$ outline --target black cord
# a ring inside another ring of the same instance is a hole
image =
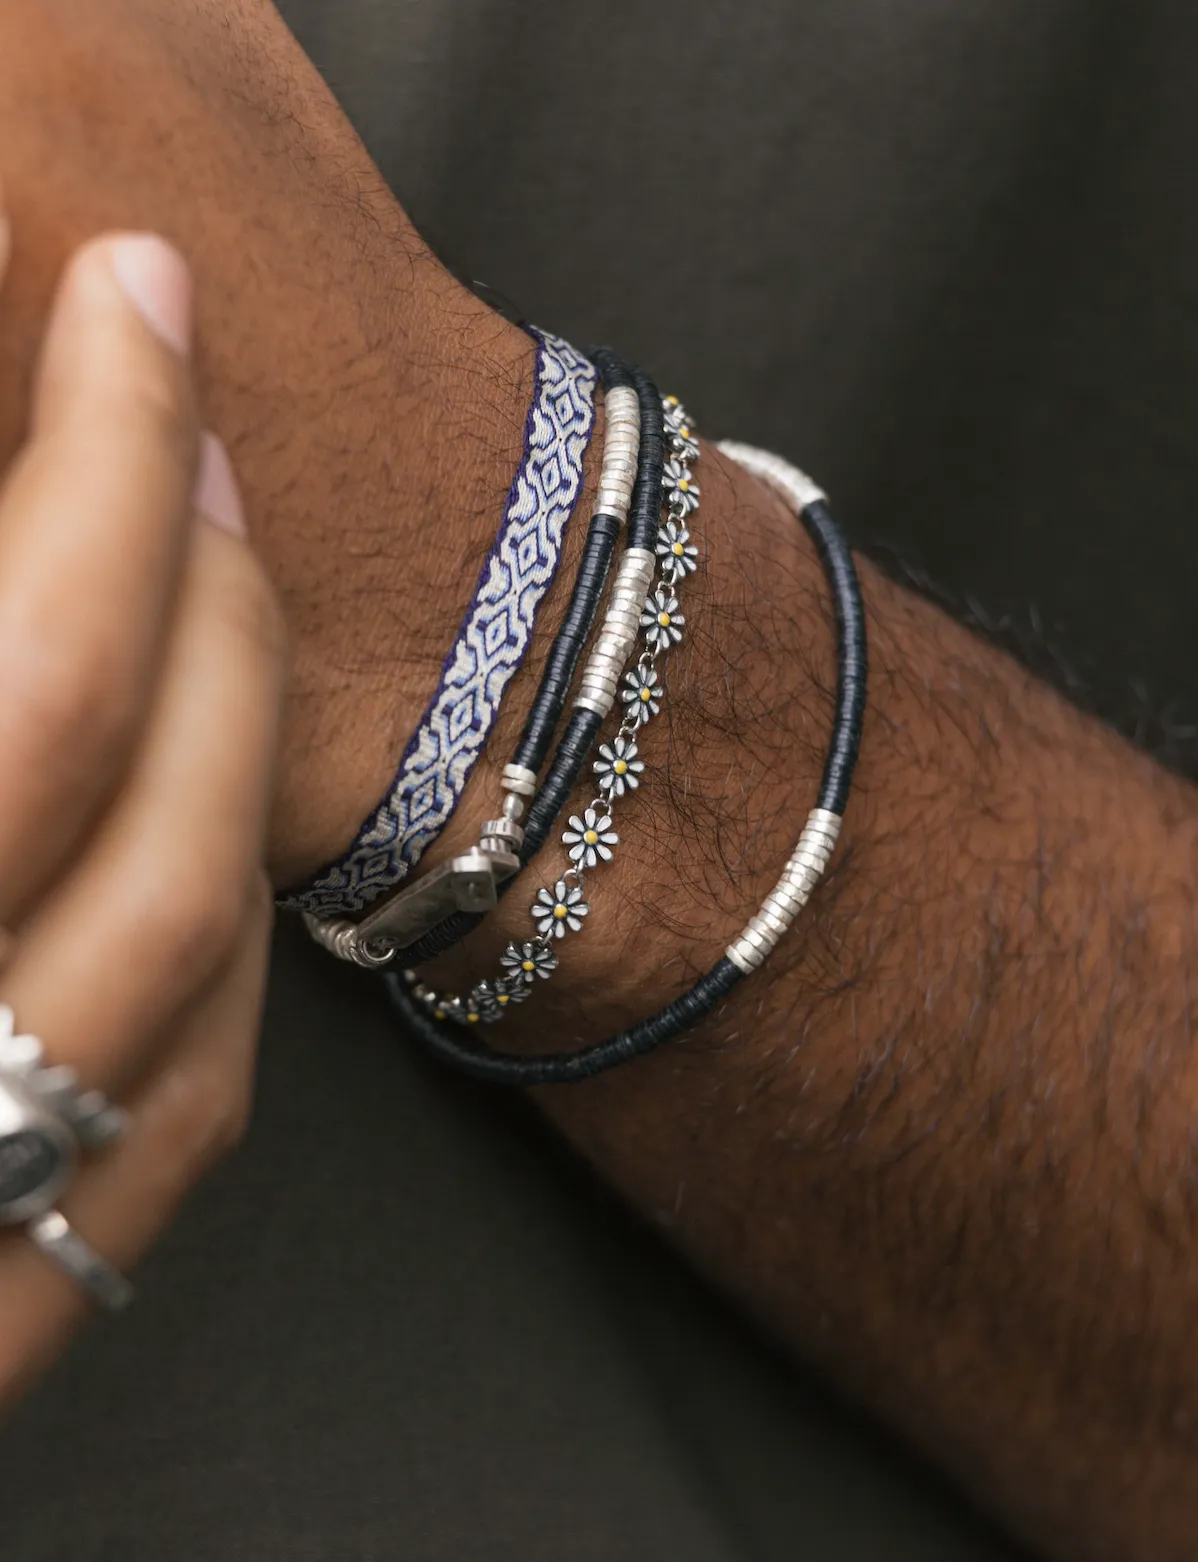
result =
[[[868,654],[863,602],[851,550],[825,499],[806,506],[801,517],[814,542],[831,589],[837,630],[837,695],[836,714],[816,806],[842,816],[846,808],[859,751],[867,696]]]
[[[627,367],[609,348],[592,348],[588,354],[606,386],[632,385],[637,391],[641,420],[637,475],[629,508],[628,547],[654,548],[660,520],[664,450],[664,419],[660,393],[651,378],[641,369]],[[542,847],[574,788],[601,731],[602,717],[587,709],[577,709],[568,722],[550,768],[529,809],[524,823],[525,839],[518,855],[523,870]],[[455,946],[479,926],[484,917],[479,913],[455,912],[395,956],[396,962],[408,967],[425,963]],[[584,643],[595,618],[596,600],[579,647]],[[499,887],[499,895],[506,894],[517,881],[512,877]],[[560,701],[552,722],[555,727],[561,708]],[[570,678],[578,660],[576,652]]]
[[[403,977],[390,971],[383,977],[390,1000],[406,1027],[425,1049],[459,1071],[485,1081],[515,1086],[578,1082],[652,1050],[692,1028],[724,998],[745,974],[725,955],[683,995],[653,1015],[603,1041],[575,1052],[529,1057],[499,1052],[471,1043],[453,1022],[437,1022],[413,995]],[[842,815],[847,802],[859,748],[866,701],[867,651],[864,610],[858,579],[848,543],[825,502],[819,501],[804,508],[802,519],[817,548],[833,596],[837,629],[837,696],[831,737],[817,806]]]
[[[632,367],[631,374],[638,396],[641,420],[638,471],[629,511],[629,548],[654,549],[660,524],[662,504],[662,478],[665,460],[663,405],[657,386],[643,369]]]
[[[550,650],[543,675],[511,763],[539,773],[557,725],[582,652],[592,630],[603,595],[622,521],[616,516],[598,511],[592,518],[568,609]],[[598,348],[589,354],[607,394],[617,388],[634,389],[633,372],[608,349]]]
[[[567,612],[551,648],[538,690],[511,762],[537,774],[540,770],[560,719],[565,700],[591,629],[603,594],[621,524],[617,516],[599,512],[592,517]]]

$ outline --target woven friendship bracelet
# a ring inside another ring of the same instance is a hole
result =
[[[563,339],[533,330],[537,345],[533,394],[526,422],[524,447],[496,541],[484,563],[470,604],[442,669],[439,684],[405,750],[388,796],[364,823],[347,854],[282,902],[324,919],[358,913],[405,878],[450,819],[493,726],[504,693],[528,650],[538,609],[553,580],[560,559],[564,529],[582,489],[583,461],[594,423],[595,368]]]

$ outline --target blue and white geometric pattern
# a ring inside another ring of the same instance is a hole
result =
[[[585,358],[561,339],[533,330],[537,345],[534,391],[526,423],[524,448],[496,541],[481,570],[476,589],[442,669],[439,685],[407,746],[388,796],[363,826],[348,853],[302,889],[284,897],[284,903],[326,917],[355,913],[403,881],[451,817],[494,723],[504,691],[527,653],[537,612],[559,564],[564,530],[581,491],[583,462],[594,421],[595,370]]]

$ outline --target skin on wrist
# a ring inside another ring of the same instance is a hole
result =
[[[1061,1557],[1179,1562],[1193,1551],[1198,1382],[1189,1343],[1198,1284],[1193,1255],[1193,793],[1070,709],[1015,666],[867,568],[873,678],[861,767],[831,878],[773,961],[691,1038],[581,1088],[540,1093],[545,1108],[606,1175],[718,1281],[873,1410],[889,1418],[1044,1551]],[[255,537],[283,598],[296,655],[272,856],[279,879],[293,881],[337,854],[384,790],[466,601],[517,461],[532,356],[527,341],[452,282],[414,236],[323,88],[265,5],[179,7],[162,0],[10,0],[0,19],[0,157],[22,237],[0,328],[0,441],[8,452],[23,422],[27,365],[52,279],[69,243],[97,228],[154,226],[176,239],[199,273],[205,414],[233,447]],[[708,450],[699,465],[701,571],[686,582],[687,641],[668,661],[670,701],[645,735],[645,782],[618,820],[623,840],[610,874],[597,874],[586,932],[562,946],[568,965],[535,1001],[555,1047],[590,1040],[660,1005],[714,960],[772,883],[813,799],[830,717],[834,641],[818,564],[791,516]],[[531,689],[514,683],[504,720],[451,829],[472,840]],[[506,936],[526,926],[522,888],[447,974],[484,973]],[[505,1041],[538,1028],[518,1015],[498,1032]],[[561,597],[544,605],[543,635],[560,616]]]

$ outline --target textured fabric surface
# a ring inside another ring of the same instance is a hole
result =
[[[487,282],[537,320],[580,341],[607,339],[683,393],[705,430],[774,446],[816,473],[859,538],[888,538],[994,611],[1062,631],[1108,709],[1170,705],[1175,759],[1189,757],[1184,713],[1198,682],[1193,496],[1198,492],[1198,220],[1185,174],[1198,90],[1198,12],[1162,0],[659,0],[290,0],[285,9],[417,221],[461,272]],[[19,1562],[661,1562],[1008,1562],[1016,1555],[887,1441],[862,1428],[763,1344],[587,1179],[518,1106],[444,1077],[395,1042],[381,1008],[356,979],[284,930],[268,1022],[261,1107],[249,1145],[200,1195],[145,1271],[143,1305],[127,1320],[98,1329],[0,1436],[6,1558]]]

